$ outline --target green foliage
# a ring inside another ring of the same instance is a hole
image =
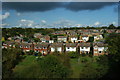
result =
[[[33,42],[40,42],[40,40],[41,39],[37,38],[32,39],[35,41]]]
[[[110,67],[107,77],[111,77],[112,79],[117,78],[119,78],[119,75],[117,74],[120,74],[120,68],[119,70],[120,60],[120,34],[113,34],[115,33],[111,34],[106,38],[106,42],[107,42],[109,46],[108,47],[109,54],[108,55],[109,65]]]
[[[40,67],[42,71],[41,70],[42,74],[41,77],[46,78],[62,78],[67,77],[69,73],[69,69],[63,65],[61,63],[57,58],[57,57],[50,55],[48,56],[46,56],[43,60],[39,62],[40,66]]]
[[[70,74],[70,69],[68,67],[64,66],[62,62],[61,61],[57,56],[51,55],[47,55],[49,56],[42,57],[41,59],[37,60],[34,58],[36,57],[32,58],[32,60],[27,60],[28,59],[32,56],[29,56],[25,59],[28,61],[29,61],[29,65],[27,61],[27,64],[28,65],[21,65],[21,67],[18,66],[15,70],[16,70],[16,69],[20,71],[15,71],[14,74],[15,76],[13,77],[18,78],[65,78],[69,76]],[[26,61],[23,61],[23,63],[26,62]]]
[[[98,57],[92,57],[92,58],[88,56],[82,57],[81,55],[78,59],[74,58],[75,59],[71,59],[71,67],[73,71],[72,77],[70,78],[74,78],[87,79],[94,79],[92,80],[97,79],[98,79],[104,76],[104,74],[105,76],[108,70],[108,67],[107,62],[103,62],[107,65],[102,64],[99,62],[97,61],[100,60],[98,61],[102,60]]]
[[[15,49],[11,48],[7,48],[9,49],[4,49],[2,50],[3,56],[2,54],[3,59],[2,62],[2,66],[3,78],[10,78],[12,73],[12,69],[14,68],[17,63],[18,65],[18,61],[19,63],[23,57],[22,57],[19,55],[23,52],[19,49],[13,48]]]
[[[24,37],[23,40],[25,41],[29,41],[29,38],[28,37]]]
[[[116,29],[116,27],[112,24],[110,25],[109,25],[108,29]]]
[[[107,72],[107,68],[105,66],[97,64],[86,63],[84,66],[85,67],[81,70],[80,74],[80,78],[87,78],[90,79],[88,78],[98,79],[105,75]]]
[[[89,42],[93,42],[94,41],[94,37],[89,37],[88,43]]]
[[[54,32],[54,29],[46,29],[39,31],[44,35],[49,34]]]
[[[69,52],[68,55],[70,58],[78,58],[79,56],[79,54],[75,52]]]

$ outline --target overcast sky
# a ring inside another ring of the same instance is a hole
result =
[[[116,2],[3,2],[2,5],[2,14],[0,14],[2,17],[2,18],[0,17],[1,20],[3,21],[2,26],[5,27],[32,27],[41,28],[62,27],[72,27],[77,26],[75,27],[90,26],[98,27],[103,26],[108,26],[109,24],[113,24],[117,26],[118,24],[118,3]]]

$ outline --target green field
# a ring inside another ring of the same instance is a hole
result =
[[[36,61],[36,57],[32,55],[27,55],[25,59],[17,65],[16,66],[13,70],[14,71],[14,75],[18,77],[19,75],[20,77],[22,73],[23,74],[25,69],[27,69],[29,67],[34,65],[35,63],[36,65],[35,59]],[[30,71],[29,69],[28,72]],[[23,77],[24,77],[24,76],[23,75]]]

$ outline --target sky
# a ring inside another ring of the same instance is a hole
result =
[[[2,20],[2,27],[7,27],[5,28],[12,27],[18,27],[29,28],[27,27],[36,28],[51,28],[76,27],[87,27],[85,26],[96,27],[107,26],[111,24],[113,24],[116,26],[118,26],[118,3],[116,2],[3,2],[2,5],[2,12],[0,15],[0,20]]]

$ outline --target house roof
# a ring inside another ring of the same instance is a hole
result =
[[[66,47],[77,47],[77,43],[66,43]]]
[[[72,38],[77,38],[77,36],[75,35],[72,35],[68,37]]]
[[[13,45],[16,43],[13,41],[5,41],[4,44]]]
[[[81,47],[90,47],[90,43],[79,43],[78,45]]]
[[[80,35],[83,37],[88,37],[88,35]]]
[[[102,43],[93,43],[93,46],[103,47],[108,46],[108,44]]]
[[[19,43],[21,44],[17,44],[20,46],[31,46],[32,43]]]
[[[61,43],[53,43],[49,46],[54,47],[62,47],[64,45]]]
[[[50,36],[46,35],[47,36],[43,36],[39,39],[44,40],[50,40]]]
[[[67,38],[67,36],[57,36],[57,38]]]
[[[44,47],[48,47],[50,45],[47,43],[41,43],[33,45],[36,47],[40,47],[43,48]]]

